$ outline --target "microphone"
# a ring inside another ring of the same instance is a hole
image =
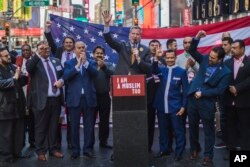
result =
[[[133,46],[133,48],[137,48],[137,43],[138,45],[137,41],[134,41]]]

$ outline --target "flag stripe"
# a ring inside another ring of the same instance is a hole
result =
[[[202,38],[199,44],[199,47],[209,46],[213,46],[221,43],[221,38],[222,32],[219,32],[215,34],[209,34],[204,38]],[[238,29],[231,31],[229,31],[233,39],[243,39],[243,40],[248,37],[250,37],[250,26],[248,27],[246,27]],[[177,48],[179,49],[183,49],[183,37],[181,38],[175,38],[177,41]],[[166,42],[168,38],[164,39],[159,39],[159,40],[162,45],[162,49],[165,50],[166,50]],[[151,39],[145,39],[143,36],[142,38],[142,43],[147,46]],[[196,34],[198,32],[197,30]]]
[[[145,39],[150,39],[153,37],[157,39],[176,38],[181,38],[187,36],[195,36],[196,34],[199,30],[203,30],[207,32],[207,34],[214,34],[220,32],[232,31],[240,28],[250,26],[250,16],[246,16],[248,17],[245,17],[228,21],[220,22],[215,23],[211,24],[200,25],[191,27],[173,28],[161,28],[147,29],[143,29],[142,34],[142,38]]]

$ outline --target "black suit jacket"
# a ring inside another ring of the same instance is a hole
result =
[[[0,66],[0,120],[5,120],[12,119],[21,118],[24,116],[25,110],[25,98],[22,87],[26,84],[27,84],[28,78],[25,76],[20,76],[18,80],[13,79],[13,78],[16,68],[14,65],[10,64],[9,65],[5,67],[1,65]]]
[[[51,51],[54,56],[60,60],[62,59],[62,55],[64,51],[63,47],[61,46],[62,47],[57,47],[57,45],[56,45],[52,36],[51,32],[45,32],[44,34],[47,40],[50,47],[51,47]]]
[[[31,59],[27,61],[26,66],[26,68],[31,77],[31,106],[34,112],[35,111],[40,111],[44,109],[46,105],[48,94],[48,88],[49,80],[47,76],[46,71],[40,58],[36,55],[31,58]],[[49,57],[49,58],[51,61],[55,70],[58,79],[60,79],[62,77],[63,73],[63,69],[59,59],[53,57]],[[61,88],[60,92],[61,102],[63,106],[63,95],[62,90]]]
[[[228,85],[232,85],[236,87],[237,92],[237,96],[235,96],[231,93],[230,93],[228,88],[226,92],[225,92],[223,100],[224,100],[224,104],[227,106],[232,106],[232,105],[234,101],[235,106],[239,108],[250,108],[250,102],[249,104],[250,94],[250,60],[249,56],[245,56],[242,63],[241,67],[240,67],[236,77],[234,80],[234,58],[228,59],[230,60],[225,61],[225,65],[230,69],[231,69],[232,73],[230,77],[230,84]]]
[[[112,48],[119,54],[119,60],[116,67],[114,74],[117,75],[127,75],[128,73],[135,74],[146,74],[151,72],[151,66],[149,63],[145,62],[145,58],[149,56],[150,55],[150,51],[149,48],[141,44],[140,43],[138,48],[139,50],[139,55],[141,58],[141,60],[139,64],[136,60],[132,65],[131,62],[131,46],[129,42],[119,42],[115,40],[112,38],[110,33],[104,33],[104,36],[105,40],[109,45]]]

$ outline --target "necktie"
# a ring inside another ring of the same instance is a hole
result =
[[[70,60],[70,52],[67,52],[66,55],[66,61]]]
[[[54,85],[54,84],[56,81],[55,75],[54,74],[49,64],[49,60],[47,58],[45,61],[47,65],[47,69],[51,83],[52,88],[52,92],[55,94],[57,91],[57,89]]]

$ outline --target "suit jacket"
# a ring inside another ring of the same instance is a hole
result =
[[[84,95],[85,95],[88,107],[95,107],[97,103],[96,102],[96,91],[94,85],[93,79],[98,75],[98,71],[97,70],[93,64],[93,61],[89,62],[88,68],[82,67],[82,73],[81,71],[77,71],[75,67],[77,63],[77,60],[78,59],[74,58],[70,60],[65,62],[64,69],[64,73],[63,78],[66,84],[66,90],[65,90],[67,95],[66,98],[66,105],[69,107],[75,107],[79,106],[81,97],[81,92],[83,87],[84,91]]]
[[[194,59],[198,62],[200,66],[199,70],[194,78],[191,83],[190,88],[188,92],[188,96],[194,93],[199,90],[202,92],[202,97],[213,98],[215,99],[217,96],[222,95],[227,88],[228,88],[231,71],[225,66],[221,63],[217,68],[210,78],[205,82],[206,74],[206,70],[209,65],[209,56],[207,55],[202,55],[197,51],[197,47],[199,42],[199,40],[193,39],[190,47],[189,52]]]
[[[168,78],[169,72],[169,68],[165,66],[159,67],[158,66],[158,62],[154,62],[153,65],[153,72],[156,73],[160,73],[162,74],[158,77],[160,78],[160,83],[156,93],[155,102],[154,100],[154,105],[158,112],[160,112],[177,113],[180,109],[182,107],[186,108],[187,99],[187,95],[188,81],[186,73],[186,71],[180,67],[177,66],[173,67],[172,72],[169,82]],[[166,106],[164,105],[167,105],[168,111],[165,111]],[[169,89],[166,93],[166,89],[169,85]],[[165,97],[167,92],[167,101]]]
[[[27,77],[25,76],[20,76],[18,80],[13,79],[13,78],[16,68],[14,65],[11,64],[4,68],[1,64],[0,67],[0,120],[4,120],[20,118],[24,116],[25,112],[25,99],[24,94],[22,88],[27,82]]]
[[[51,51],[53,55],[57,58],[61,60],[62,59],[62,55],[64,51],[63,47],[61,46],[62,47],[57,47],[57,45],[56,45],[52,36],[51,32],[45,32],[44,34],[47,40],[50,47],[51,47]]]
[[[26,62],[26,68],[31,77],[31,106],[33,111],[40,111],[44,109],[46,105],[48,94],[49,79],[46,73],[46,69],[44,68],[43,63],[39,57],[37,56],[39,55],[34,55],[31,59]],[[63,69],[59,59],[53,57],[49,57],[49,58],[53,65],[54,69],[56,73],[57,79],[61,78],[63,74]],[[63,104],[63,96],[62,89],[60,89],[60,95],[62,106]]]
[[[249,104],[250,94],[250,60],[249,56],[245,56],[242,62],[243,66],[242,64],[239,70],[235,79],[234,78],[234,73],[232,72],[230,76],[230,81],[229,85],[232,85],[236,87],[237,92],[237,96],[234,96],[231,92],[230,94],[229,89],[226,90],[223,100],[224,100],[224,104],[227,106],[232,106],[232,105],[234,101],[234,105],[239,108],[250,108],[250,102]],[[234,58],[231,58],[225,62],[225,65],[232,71],[234,71]]]
[[[127,75],[128,73],[135,74],[146,74],[150,72],[151,72],[151,66],[149,63],[145,62],[145,57],[150,56],[150,52],[149,48],[141,44],[140,43],[138,48],[139,50],[139,55],[141,59],[141,62],[138,64],[136,60],[132,65],[131,62],[131,50],[132,48],[129,42],[119,42],[115,40],[112,38],[110,33],[104,33],[104,38],[105,40],[109,45],[112,48],[119,54],[119,60],[116,67],[114,74],[117,75]]]

